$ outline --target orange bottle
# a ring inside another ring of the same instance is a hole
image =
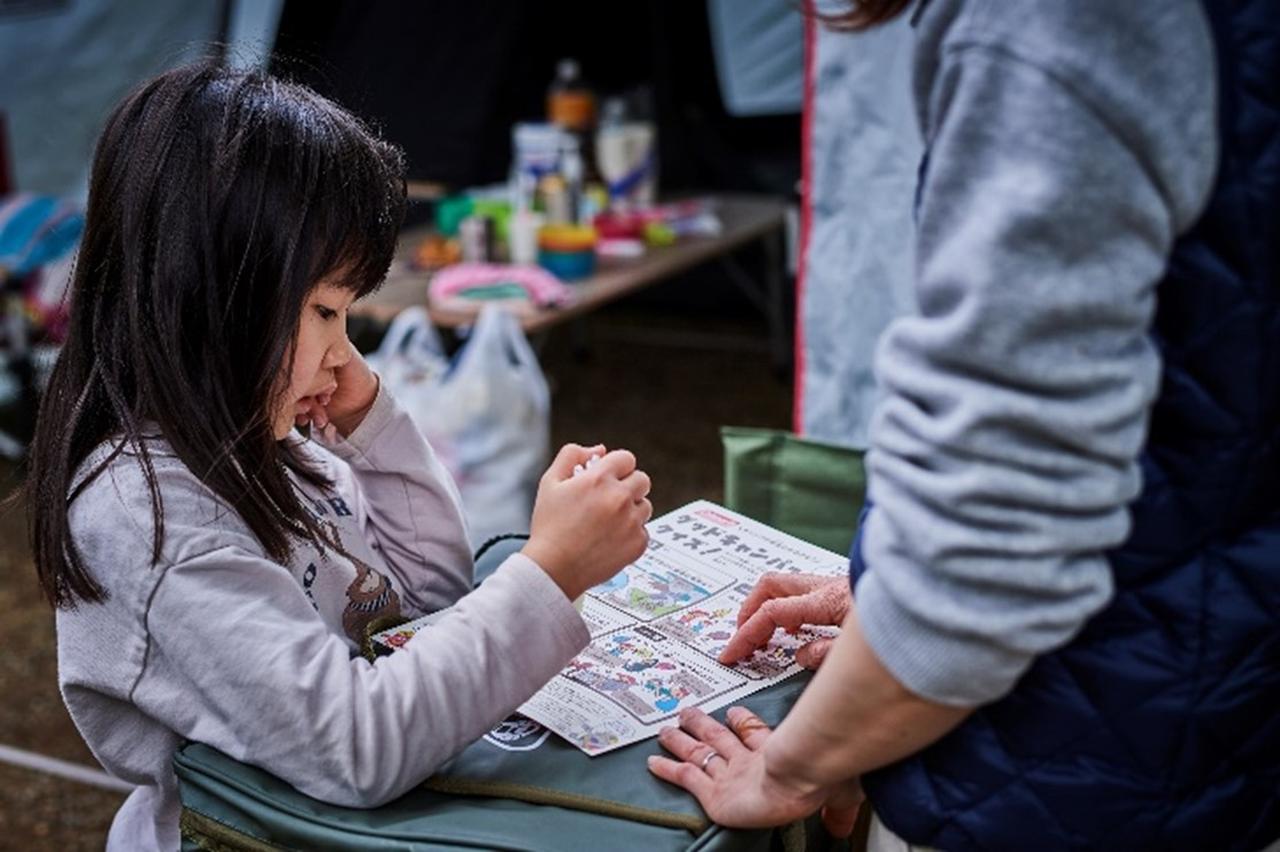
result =
[[[565,58],[557,64],[556,76],[548,90],[547,101],[548,121],[576,134],[588,134],[593,129],[596,119],[596,99],[594,94],[581,78],[579,66],[576,60]]]

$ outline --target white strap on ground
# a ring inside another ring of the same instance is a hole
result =
[[[129,793],[135,789],[134,785],[109,775],[100,769],[54,758],[0,744],[0,762],[39,772],[118,792]]]

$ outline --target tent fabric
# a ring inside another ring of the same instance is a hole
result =
[[[798,286],[795,430],[805,436],[865,449],[869,419],[877,395],[872,363],[876,340],[890,321],[913,306],[912,281],[913,226],[912,207],[918,166],[922,150],[910,89],[912,34],[907,18],[858,34],[833,32],[810,19],[806,40],[808,45],[800,269]]]
[[[779,3],[774,0],[708,0],[707,9],[713,48],[722,101],[727,112],[734,116],[793,114],[801,111],[803,98],[803,38],[804,20],[794,4]]]
[[[204,56],[221,34],[223,4],[217,0],[194,0],[184,3],[169,3],[158,0],[79,0],[73,3],[46,4],[46,8],[26,14],[5,14],[0,3],[0,104],[6,114],[15,188],[25,191],[75,197],[84,194],[93,145],[112,106],[139,81],[170,66]]]

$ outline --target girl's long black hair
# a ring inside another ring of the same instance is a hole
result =
[[[97,144],[90,182],[86,226],[70,287],[70,330],[41,406],[24,489],[36,567],[45,596],[58,608],[103,599],[107,592],[89,573],[71,535],[67,513],[78,492],[123,449],[137,456],[150,490],[154,528],[151,559],[160,562],[164,533],[163,507],[145,436],[158,431],[189,470],[238,513],[273,559],[286,560],[295,536],[320,542],[324,536],[292,488],[287,468],[316,484],[325,484],[273,431],[271,412],[290,365],[298,321],[307,294],[322,277],[337,275],[358,297],[377,287],[390,263],[405,206],[404,157],[350,114],[306,88],[262,73],[201,64],[173,69],[141,85],[113,111]],[[115,450],[94,470],[76,473],[94,448],[110,440]]]

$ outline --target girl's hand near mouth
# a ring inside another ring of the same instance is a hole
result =
[[[315,393],[299,399],[295,423],[300,426],[309,425],[320,430],[327,441],[333,441],[340,436],[346,438],[358,427],[373,404],[378,392],[379,380],[353,345],[348,342],[349,358],[333,370],[333,380]]]

